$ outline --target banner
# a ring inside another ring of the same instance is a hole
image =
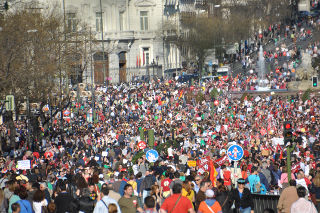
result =
[[[207,158],[203,158],[199,160],[196,161],[198,162],[196,162],[199,168],[198,170],[198,174],[202,175],[205,172],[209,172],[209,163],[210,165],[209,157],[205,157]]]
[[[196,161],[188,161],[187,163],[189,167],[196,167],[197,163],[196,165]]]
[[[25,170],[30,169],[31,166],[30,161],[31,160],[21,160],[16,162],[18,163],[17,168],[19,170]]]
[[[297,173],[300,169],[300,162],[297,163],[293,165],[292,166],[292,170],[291,168],[292,173]]]
[[[216,163],[220,166],[222,166],[228,159],[227,155],[225,155],[225,156],[220,158],[216,160],[215,159],[215,163]]]

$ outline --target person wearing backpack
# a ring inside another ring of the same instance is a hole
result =
[[[248,178],[251,193],[260,193],[261,191],[261,185],[260,178],[258,174],[258,168],[256,167],[252,167],[251,170],[251,174]]]
[[[154,177],[153,172],[150,168],[146,173],[146,175],[144,179],[142,181],[140,187],[140,191],[139,196],[141,197],[142,195],[142,200],[143,200],[148,196],[150,195],[151,189],[152,186],[157,184],[155,176]]]

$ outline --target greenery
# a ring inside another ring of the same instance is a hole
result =
[[[144,151],[140,151],[132,157],[132,161],[134,165],[135,164],[139,158],[143,156],[145,154]]]
[[[302,97],[302,101],[304,102],[310,99],[310,93],[313,91],[311,89],[307,89],[304,93]]]

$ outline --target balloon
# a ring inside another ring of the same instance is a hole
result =
[[[158,118],[158,116],[155,116],[155,120],[159,119]]]
[[[219,101],[217,100],[215,100],[214,103],[215,106],[219,105]]]
[[[139,101],[139,105],[142,105],[142,101]]]

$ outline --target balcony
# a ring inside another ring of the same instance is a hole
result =
[[[135,34],[134,31],[118,31],[116,32],[105,32],[105,34],[104,35],[106,40],[130,40],[134,39]]]

